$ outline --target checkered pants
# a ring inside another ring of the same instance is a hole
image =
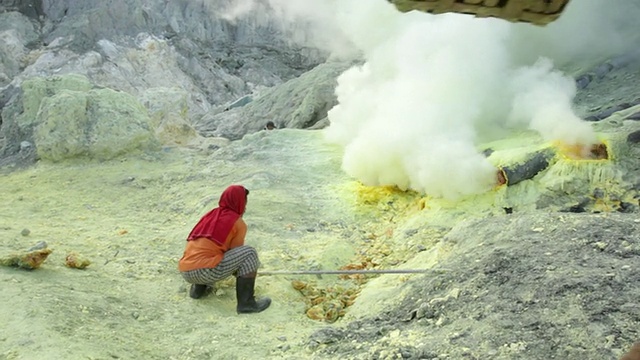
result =
[[[260,264],[256,250],[252,247],[246,245],[231,249],[224,253],[222,261],[214,268],[209,268],[197,269],[180,273],[187,282],[193,284],[212,285],[216,282],[224,279],[232,275],[241,276],[256,272]]]

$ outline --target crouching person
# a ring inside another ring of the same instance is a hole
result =
[[[271,301],[268,297],[256,301],[254,294],[255,280],[260,262],[256,250],[252,247],[244,245],[247,226],[242,217],[246,206],[249,190],[239,185],[233,185],[225,189],[220,198],[218,207],[204,215],[189,234],[183,257],[179,260],[179,269],[184,279],[191,284],[190,296],[195,299],[202,297],[209,287],[213,286],[215,282],[222,280],[232,275],[236,278],[237,313],[255,313],[263,311],[270,306]]]

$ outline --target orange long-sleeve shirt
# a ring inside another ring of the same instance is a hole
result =
[[[244,245],[245,238],[247,230],[247,226],[241,217],[234,224],[224,244],[220,246],[213,241],[203,237],[188,241],[183,256],[179,262],[178,269],[182,272],[205,268],[215,268],[221,262],[224,253],[230,249]]]

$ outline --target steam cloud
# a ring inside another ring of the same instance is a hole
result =
[[[496,183],[496,168],[477,150],[478,141],[497,136],[506,128],[527,128],[538,131],[545,140],[560,140],[569,145],[594,143],[596,138],[589,124],[582,121],[573,111],[572,104],[576,89],[574,80],[554,69],[550,56],[564,63],[576,56],[588,56],[595,51],[617,52],[625,44],[620,41],[606,41],[602,47],[587,41],[619,39],[624,12],[604,11],[602,2],[597,0],[572,1],[559,21],[544,28],[492,19],[479,19],[464,15],[446,14],[435,16],[416,12],[401,14],[385,0],[340,0],[314,1],[321,8],[286,4],[300,4],[296,1],[270,0],[271,6],[288,19],[305,19],[310,28],[332,34],[334,42],[344,42],[344,38],[360,51],[365,63],[348,70],[339,77],[336,92],[339,104],[329,112],[330,127],[326,131],[327,139],[344,147],[343,170],[368,185],[396,185],[403,189],[413,189],[434,196],[454,199],[465,195],[485,192]],[[588,18],[606,17],[605,22],[584,22]],[[334,37],[340,32],[345,38]],[[613,19],[612,25],[602,25]]]

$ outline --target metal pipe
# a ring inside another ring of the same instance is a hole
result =
[[[548,167],[551,159],[555,156],[555,152],[550,149],[544,149],[534,153],[521,163],[509,165],[499,169],[498,178],[498,182],[501,186],[505,184],[508,186],[514,185],[518,183],[532,178]]]
[[[401,274],[424,273],[432,273],[444,270],[424,269],[392,269],[388,270],[372,269],[368,270],[362,269],[364,270],[312,270],[286,271],[269,271],[259,272],[258,275],[343,275],[366,274]]]

